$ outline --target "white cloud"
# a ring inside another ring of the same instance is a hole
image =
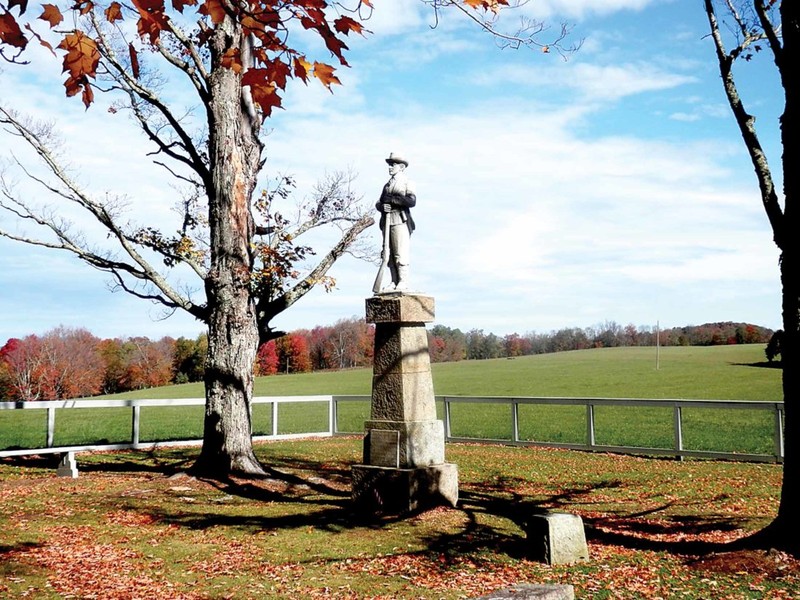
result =
[[[602,16],[624,11],[640,11],[663,0],[539,0],[522,5],[522,11],[538,19],[553,19],[557,18],[582,19],[591,16]]]
[[[660,321],[666,326],[730,318],[777,326],[780,314],[776,257],[750,167],[732,124],[715,116],[729,117],[725,105],[707,101],[709,85],[718,86],[718,75],[688,68],[688,63],[658,61],[643,48],[629,48],[625,61],[602,64],[593,53],[530,67],[520,54],[471,54],[476,38],[462,35],[452,17],[430,35],[421,29],[428,18],[418,0],[379,4],[372,38],[354,43],[353,68],[340,70],[344,85],[332,95],[319,85],[291,87],[283,110],[267,123],[274,130],[266,139],[267,174],[288,173],[297,176],[303,194],[323,172],[351,167],[360,174],[355,186],[371,204],[388,176],[384,159],[391,151],[406,153],[411,162],[409,174],[417,185],[419,203],[413,212],[419,228],[412,238],[412,284],[437,298],[437,321],[451,326],[502,333],[588,325],[607,319],[642,324]],[[1,243],[0,284],[16,292],[0,299],[0,314],[19,315],[30,305],[31,320],[6,316],[0,323],[0,336],[38,331],[34,322],[77,324],[130,334],[155,330],[177,336],[201,327],[183,316],[155,324],[151,306],[104,290],[102,276],[69,261],[27,256],[28,249]],[[64,99],[62,90],[24,82],[3,88],[3,99],[56,118],[68,133],[71,155],[91,189],[119,188],[142,201],[133,213],[154,226],[164,223],[174,196],[165,179],[139,170],[147,144],[127,127],[124,116],[113,117]],[[331,296],[315,290],[277,320],[276,326],[287,329],[309,327],[362,313],[376,271],[373,266],[347,258],[332,269],[340,289]],[[586,16],[612,10],[640,10],[652,2],[587,2],[547,2],[543,6]],[[624,39],[610,26],[602,39],[621,54]],[[693,95],[681,100],[663,92],[684,87]],[[638,99],[663,101],[668,108],[647,106]],[[643,127],[614,128],[630,119]],[[690,126],[697,115],[704,128]],[[625,111],[614,112],[623,98]]]

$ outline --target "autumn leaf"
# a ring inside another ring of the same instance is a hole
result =
[[[27,0],[10,0],[8,3],[8,10],[18,5],[20,9],[20,15],[24,14],[27,9]]]
[[[78,10],[80,15],[85,15],[92,11],[94,7],[94,3],[90,0],[77,0],[71,8],[74,10]]]
[[[184,8],[187,6],[193,6],[197,5],[197,0],[172,0],[172,6],[177,12],[183,13]]]
[[[135,48],[132,43],[128,46],[131,64],[131,67],[134,78],[138,79],[140,74],[140,68],[138,58],[138,54]]]
[[[63,21],[63,16],[58,7],[52,4],[42,4],[43,10],[42,15],[38,18],[49,23],[51,29],[55,27]]]
[[[63,72],[69,73],[70,77],[76,80],[89,76],[94,77],[100,59],[100,55],[95,41],[78,30],[76,30],[64,36],[58,47],[66,52],[63,61]]]
[[[141,37],[149,37],[151,43],[155,44],[158,40],[160,36],[160,32],[168,28],[168,19],[164,12],[165,8],[163,0],[133,0],[133,3],[139,13],[140,18],[137,24],[137,28],[138,32]]]
[[[364,30],[363,25],[351,18],[346,16],[342,16],[334,21],[334,28],[341,33],[347,36],[351,30],[361,35]]]
[[[301,56],[294,58],[293,63],[294,76],[298,78],[307,83],[309,74],[313,67],[311,63],[307,61],[304,56]]]
[[[0,42],[22,49],[26,47],[28,41],[14,17],[9,13],[0,14]]]
[[[122,20],[123,18],[121,5],[115,1],[109,5],[105,11],[105,15],[106,19],[109,23],[113,23],[118,20]]]
[[[240,50],[237,48],[229,48],[224,54],[221,59],[221,65],[232,70],[237,74],[241,72],[243,68],[241,60]]]
[[[269,80],[281,89],[285,89],[287,79],[291,74],[291,69],[289,65],[280,60],[274,60],[268,65]]]
[[[252,99],[259,106],[262,111],[264,119],[271,114],[273,108],[281,107],[281,99],[277,92],[277,87],[269,82],[269,71],[266,69],[251,69],[246,72],[242,78],[242,86],[249,86]]]
[[[463,0],[463,3],[474,9],[482,8],[486,11],[490,11],[496,14],[500,11],[503,6],[508,6],[508,0]]]
[[[46,48],[55,56],[55,52],[51,44],[45,40],[41,38],[39,34],[34,31],[30,24],[26,24],[25,27],[39,42],[42,46]]]
[[[226,12],[221,0],[205,0],[198,10],[200,14],[208,16],[214,24],[219,24],[224,20]]]
[[[88,108],[93,101],[93,92],[89,83],[85,76],[75,77],[70,76],[64,83],[66,90],[66,96],[71,97],[81,92],[83,104]]]
[[[331,86],[333,84],[341,85],[341,81],[333,73],[335,69],[331,66],[324,63],[315,62],[314,63],[313,75],[319,79],[322,84],[332,91]]]

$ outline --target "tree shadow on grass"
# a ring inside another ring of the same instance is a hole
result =
[[[179,456],[175,457],[163,455],[164,448],[155,448],[148,450],[133,450],[85,452],[76,452],[79,473],[142,473],[171,475],[184,470],[195,460],[196,456]],[[54,469],[59,465],[62,455],[58,453],[46,453],[0,458],[0,465],[19,467],[45,469]]]
[[[399,521],[438,517],[435,512],[377,517],[359,512],[350,499],[350,465],[346,463],[305,459],[294,456],[270,456],[265,479],[227,480],[199,479],[203,484],[229,496],[271,506],[285,506],[285,510],[270,510],[271,514],[232,514],[209,509],[207,504],[188,504],[178,509],[130,503],[129,509],[145,512],[160,522],[196,530],[223,527],[250,531],[274,531],[313,528],[333,533],[356,529],[372,530],[384,528]],[[552,495],[535,499],[513,491],[522,481],[501,477],[477,487],[462,490],[457,510],[464,516],[464,525],[421,538],[429,551],[448,556],[493,552],[521,559],[530,554],[530,543],[525,536],[526,525],[532,516],[550,510],[583,512],[575,507],[591,505],[591,494],[624,486],[619,480],[578,484]],[[697,516],[658,515],[675,505],[667,503],[643,511],[583,517],[587,540],[629,549],[661,551],[679,555],[702,556],[742,548],[744,541],[732,543],[698,540],[697,536],[729,533],[743,529],[748,520],[710,514]],[[165,456],[161,450],[141,459],[131,459],[127,452],[109,453],[106,458],[80,464],[80,471],[159,473],[169,477],[185,474],[195,456],[185,451],[171,451]],[[15,458],[13,464],[39,467],[52,465],[53,456]]]
[[[764,361],[749,363],[736,363],[734,362],[728,363],[732,366],[740,366],[760,368],[777,369],[779,370],[782,369],[782,364],[780,360],[776,360],[772,361]]]
[[[432,535],[425,541],[429,549],[447,555],[480,553],[488,551],[505,554],[512,558],[522,559],[530,556],[532,543],[525,535],[528,522],[533,516],[553,511],[568,511],[584,501],[593,492],[618,486],[619,482],[610,481],[597,484],[579,485],[543,499],[534,500],[519,494],[498,494],[498,490],[462,492],[458,506],[468,519],[462,531]],[[738,548],[732,543],[698,540],[691,537],[701,534],[718,534],[740,530],[748,520],[733,517],[705,516],[671,516],[656,520],[645,518],[672,507],[672,502],[645,511],[598,517],[582,517],[587,540],[629,549],[646,550],[689,556],[704,556]],[[502,524],[503,520],[512,522],[520,532],[510,534]]]

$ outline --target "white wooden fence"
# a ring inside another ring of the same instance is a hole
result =
[[[446,441],[451,442],[480,442],[565,448],[578,450],[635,454],[724,459],[766,462],[783,462],[783,402],[700,400],[665,400],[643,399],[499,397],[471,397],[437,396],[437,402],[443,405]],[[7,426],[8,420],[3,419],[4,411],[29,410],[46,410],[46,446],[37,448],[12,448],[0,449],[0,457],[117,449],[148,449],[156,446],[179,445],[196,445],[202,442],[198,439],[173,441],[140,441],[141,409],[147,407],[204,406],[204,398],[181,399],[81,400],[23,402],[0,402],[0,428]],[[696,408],[727,411],[768,411],[773,424],[772,452],[764,454],[710,450],[692,450],[684,447],[684,427],[683,410]],[[271,404],[271,432],[266,435],[256,435],[253,440],[266,440],[330,436],[363,433],[360,426],[353,431],[343,431],[340,427],[340,404],[347,402],[368,403],[370,396],[318,396],[255,397],[253,405]],[[671,409],[673,446],[666,448],[597,444],[596,408],[609,406]],[[129,408],[131,412],[130,440],[122,443],[55,446],[57,422],[56,412],[63,410],[81,410],[98,408]],[[520,436],[520,407],[531,405],[555,405],[584,407],[586,427],[585,440],[577,443],[561,443],[544,440],[526,439]],[[454,424],[463,429],[463,423],[454,422],[453,407],[461,405],[503,405],[510,408],[507,436],[491,438],[456,436],[452,434]],[[327,427],[321,431],[281,434],[279,406],[310,402],[327,404]]]

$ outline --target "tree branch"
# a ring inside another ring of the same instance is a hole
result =
[[[342,256],[364,230],[375,223],[374,219],[368,215],[364,215],[348,229],[339,241],[309,274],[277,298],[273,299],[263,297],[257,298],[257,315],[262,343],[268,339],[270,330],[269,323],[273,318],[291,306],[309,292],[326,274],[338,258]]]
[[[38,246],[68,251],[94,268],[110,273],[120,281],[124,273],[140,281],[151,284],[162,293],[150,297],[169,307],[180,307],[199,319],[205,318],[206,308],[197,305],[177,292],[160,273],[156,271],[135,247],[131,239],[115,222],[107,207],[93,201],[71,180],[53,155],[33,131],[28,128],[0,105],[0,122],[9,126],[30,145],[51,172],[70,194],[60,190],[38,178],[34,180],[90,214],[108,231],[110,238],[115,240],[134,263],[129,263],[115,260],[108,254],[101,254],[88,248],[80,236],[71,234],[67,222],[57,223],[55,217],[49,217],[33,210],[24,202],[16,198],[3,178],[3,194],[13,205],[0,201],[0,207],[23,219],[27,219],[48,230],[54,235],[57,242],[51,242],[14,234],[0,229],[0,235],[10,239]]]
[[[726,52],[713,5],[713,0],[703,0],[710,27],[711,34],[715,47],[724,89],[729,103],[751,159],[759,184],[764,208],[773,231],[773,239],[779,248],[784,249],[787,233],[784,226],[785,218],[780,206],[766,155],[760,143],[755,126],[755,118],[746,111],[733,77],[732,66],[735,60],[735,56]]]

